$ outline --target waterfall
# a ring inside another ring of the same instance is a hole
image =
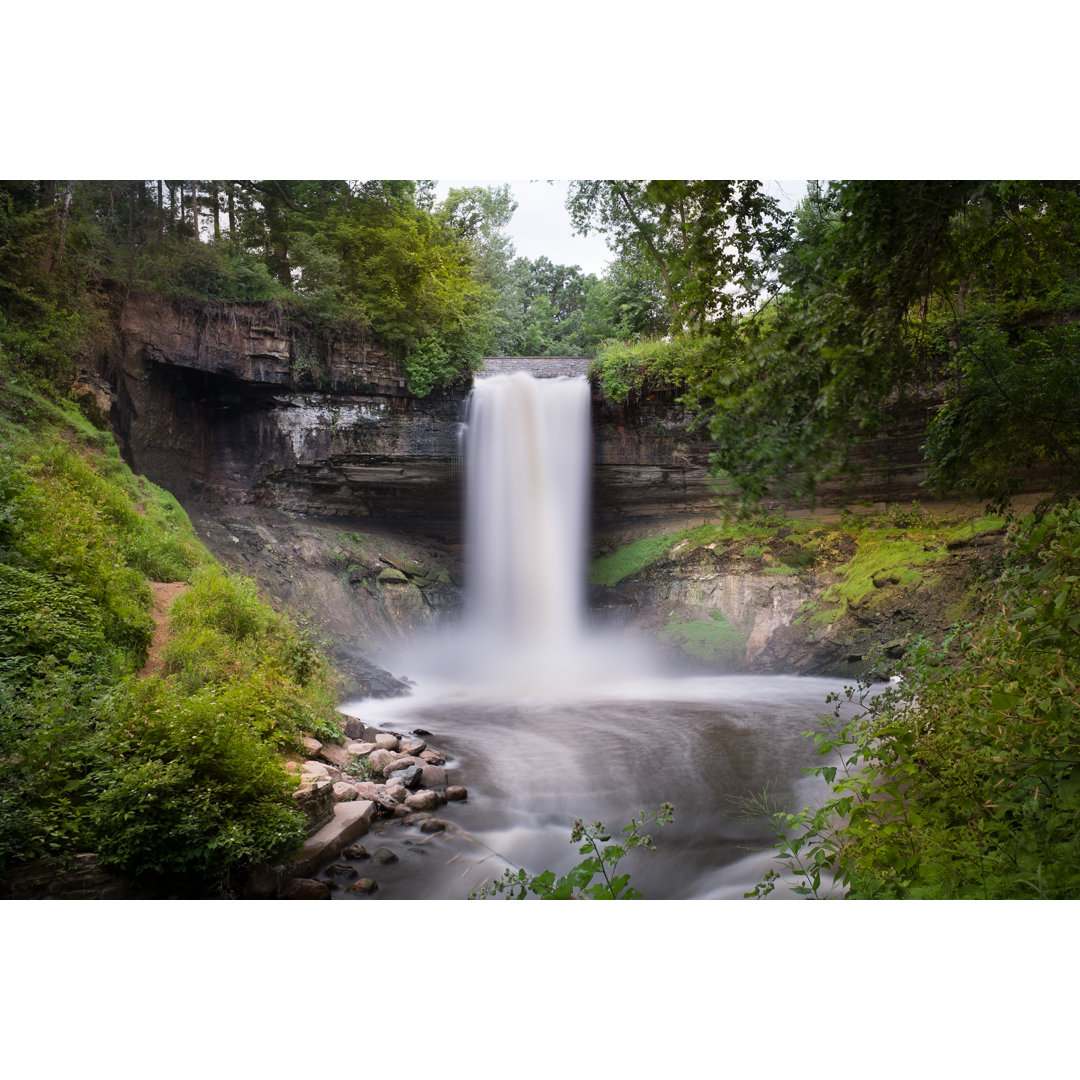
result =
[[[588,529],[591,394],[587,379],[565,377],[540,379],[521,373],[478,379],[469,402],[465,450],[466,464],[467,621],[471,630],[511,649],[544,650],[555,654],[572,648],[585,632],[585,572]]]

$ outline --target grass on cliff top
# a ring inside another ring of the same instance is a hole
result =
[[[765,525],[735,522],[727,524],[708,524],[670,534],[640,539],[623,546],[610,554],[598,558],[590,565],[588,581],[592,585],[611,586],[666,558],[677,547],[699,548],[712,543],[723,543],[769,536],[775,529]]]
[[[0,868],[41,857],[63,860],[80,851],[97,851],[106,865],[163,882],[178,895],[201,895],[235,871],[285,856],[303,840],[304,825],[290,798],[296,782],[285,771],[283,754],[307,731],[326,739],[338,735],[331,670],[322,655],[293,623],[260,600],[252,582],[226,572],[199,542],[184,511],[171,495],[127,469],[110,434],[92,426],[73,403],[43,395],[7,375],[0,412],[5,438],[0,453]],[[172,607],[164,676],[139,677],[153,634],[150,581],[186,581],[192,586]]]
[[[776,522],[731,522],[705,525],[669,534],[637,540],[593,561],[589,573],[590,585],[611,586],[677,553],[710,545],[725,547],[759,572],[776,575],[797,574],[814,568],[835,570],[840,579],[822,595],[833,608],[856,604],[878,587],[873,579],[886,584],[912,585],[920,579],[921,569],[947,557],[949,545],[1002,529],[1004,518],[989,516],[953,521],[937,521],[914,504],[911,508],[890,507],[884,514],[862,517],[846,516],[838,525],[824,525],[811,519],[783,522],[784,537],[779,536]],[[855,551],[850,557],[839,553],[845,536],[855,541]]]

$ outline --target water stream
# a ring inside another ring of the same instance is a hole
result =
[[[741,802],[765,791],[776,806],[797,807],[820,796],[819,782],[799,770],[816,762],[813,745],[799,734],[815,725],[838,681],[788,676],[678,676],[667,673],[634,643],[590,629],[584,601],[587,546],[590,388],[584,379],[534,379],[517,373],[478,381],[471,401],[466,441],[467,611],[460,625],[411,644],[395,663],[418,683],[411,697],[346,704],[343,708],[373,725],[402,733],[423,730],[429,743],[449,755],[452,781],[469,788],[469,799],[442,811],[452,828],[432,836],[399,824],[376,824],[371,841],[394,847],[401,861],[378,870],[380,899],[461,898],[508,865],[565,871],[582,857],[568,841],[573,819],[600,820],[616,831],[641,809],[674,803],[676,823],[653,832],[658,851],[632,853],[621,868],[648,898],[737,898],[750,890],[771,863],[768,822],[746,819]]]

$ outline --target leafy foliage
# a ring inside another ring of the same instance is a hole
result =
[[[251,582],[225,574],[196,539],[186,516],[172,497],[126,469],[110,437],[91,427],[70,403],[57,403],[9,380],[3,420],[10,435],[0,456],[0,867],[40,857],[62,858],[77,851],[97,850],[105,863],[154,881],[180,895],[198,895],[255,863],[283,857],[304,839],[303,821],[289,797],[295,782],[282,768],[281,752],[293,748],[301,732],[341,739],[329,666],[307,635],[260,601]],[[138,677],[152,631],[148,579],[191,582],[190,590],[173,605],[164,676]]]
[[[621,860],[633,849],[656,850],[651,836],[640,831],[651,821],[661,827],[674,821],[674,806],[665,802],[655,811],[642,811],[621,831],[625,839],[612,844],[610,833],[601,822],[587,827],[580,818],[575,821],[571,833],[571,844],[581,844],[578,852],[586,857],[560,878],[550,869],[532,876],[523,868],[507,868],[501,878],[486,883],[470,895],[470,899],[485,898],[506,892],[508,899],[523,899],[531,895],[547,900],[568,900],[581,899],[620,900],[643,899],[642,894],[629,885],[629,874],[616,874]]]
[[[1048,480],[1066,494],[1080,483],[1077,342],[1080,194],[1072,183],[846,181],[812,189],[796,216],[795,241],[782,261],[782,291],[734,337],[732,362],[695,378],[692,399],[711,412],[711,434],[719,444],[715,465],[751,502],[771,493],[810,495],[822,481],[851,466],[851,450],[865,437],[887,429],[897,414],[941,400],[925,444],[934,490],[961,490],[1003,505],[1031,467],[1046,462],[1055,472]]]
[[[940,647],[928,643],[906,664],[902,682],[875,696],[865,687],[847,689],[846,698],[860,707],[855,718],[841,723],[838,708],[829,724],[813,736],[820,752],[837,762],[812,769],[831,786],[832,796],[821,806],[774,817],[781,833],[778,857],[806,895],[820,895],[830,873],[841,893],[860,898],[1077,898],[1080,894],[1080,700],[1080,505],[1074,502],[1016,530],[1009,565],[983,617]],[[754,895],[766,895],[777,882],[776,871],[758,885]]]

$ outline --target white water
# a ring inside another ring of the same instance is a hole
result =
[[[410,697],[345,705],[368,723],[403,733],[418,728],[430,733],[429,743],[450,754],[453,781],[470,788],[469,801],[443,810],[454,829],[435,838],[398,826],[377,826],[378,843],[396,844],[402,861],[379,870],[380,898],[461,898],[508,863],[565,872],[579,857],[567,841],[573,819],[601,820],[617,832],[638,810],[674,802],[677,823],[653,834],[658,851],[634,854],[621,869],[632,871],[634,885],[650,898],[722,898],[743,896],[769,866],[770,829],[764,822],[748,823],[739,814],[738,800],[768,790],[777,806],[802,806],[822,791],[800,772],[816,762],[812,745],[798,733],[813,727],[837,681],[777,676],[678,677],[661,672],[653,660],[625,639],[606,638],[588,630],[584,599],[590,463],[589,388],[584,379],[537,380],[518,374],[478,381],[470,406],[466,436],[467,611],[461,625],[432,640],[411,643],[401,659],[418,685]]]
[[[583,636],[585,565],[590,462],[590,387],[584,378],[538,379],[519,373],[478,380],[469,403],[466,449],[467,629],[471,634],[497,641],[512,649],[561,653]]]

